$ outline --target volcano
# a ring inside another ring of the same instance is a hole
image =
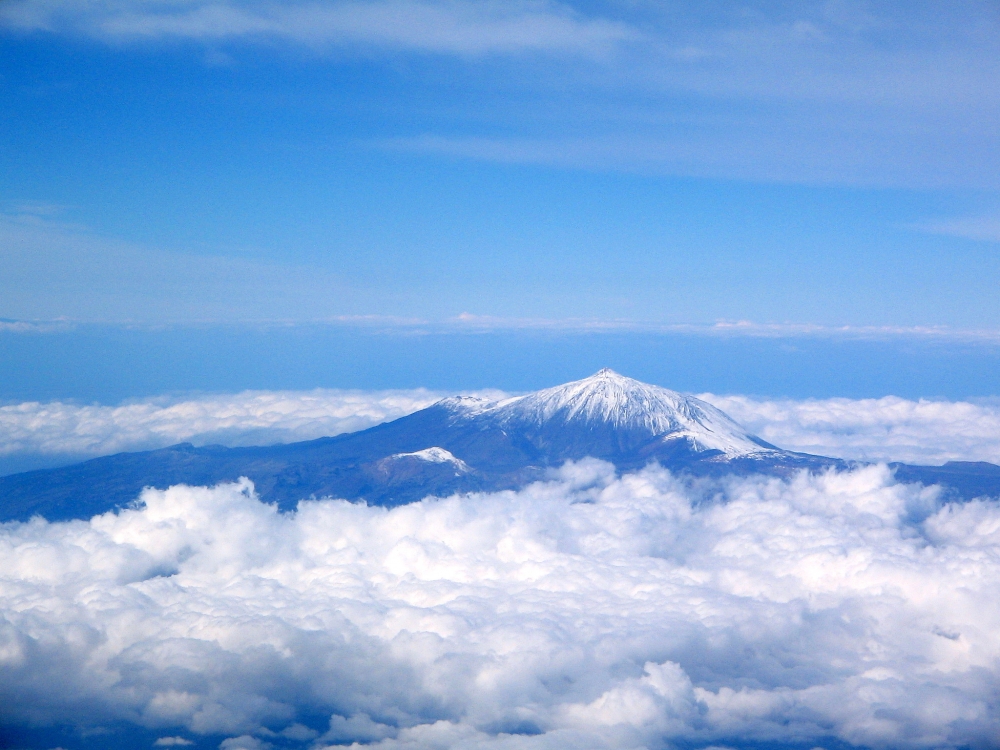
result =
[[[546,477],[551,468],[590,456],[613,463],[619,471],[633,471],[655,462],[679,474],[692,477],[758,474],[785,476],[800,470],[818,471],[854,465],[839,459],[786,451],[753,435],[717,408],[692,396],[644,383],[605,368],[590,377],[532,393],[496,401],[465,397],[448,398],[408,416],[359,432],[291,444],[234,448],[181,444],[158,450],[111,455],[69,466],[0,477],[0,520],[24,520],[38,514],[50,520],[85,518],[133,503],[144,487],[164,488],[174,484],[210,485],[245,477],[252,479],[261,498],[289,511],[302,499],[333,497],[391,506],[454,493],[514,489]],[[989,464],[953,462],[942,467],[893,465],[898,477],[910,481],[944,484],[949,491],[964,497],[1000,493],[1000,468]]]

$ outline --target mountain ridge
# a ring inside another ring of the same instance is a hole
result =
[[[161,488],[175,484],[209,485],[249,477],[263,500],[277,503],[281,510],[294,509],[300,499],[330,496],[388,506],[454,493],[514,489],[545,477],[550,468],[589,456],[609,461],[622,473],[656,462],[679,474],[696,477],[755,474],[786,476],[803,469],[814,471],[853,466],[855,462],[787,451],[760,440],[715,407],[694,397],[637,381],[604,369],[586,379],[498,401],[461,397],[446,399],[404,417],[362,431],[296,443],[240,448],[180,444],[153,451],[115,454],[56,469],[46,469],[0,477],[0,521],[23,520],[37,514],[49,519],[85,518],[132,503],[146,485]],[[965,464],[948,468],[893,465],[899,476],[926,483],[940,481],[962,496],[1000,492],[1000,468]]]

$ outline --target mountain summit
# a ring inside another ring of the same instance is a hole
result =
[[[626,377],[606,368],[587,378],[525,395],[491,403],[462,399],[449,400],[448,404],[457,414],[472,421],[493,422],[502,427],[529,432],[550,429],[566,432],[581,429],[589,431],[607,430],[639,440],[658,437],[664,440],[687,440],[694,452],[717,451],[728,458],[778,452],[776,448],[752,435],[717,408],[694,397]]]

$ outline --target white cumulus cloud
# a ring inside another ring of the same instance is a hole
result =
[[[610,465],[588,459],[520,491],[429,500],[389,510],[334,500],[311,501],[284,515],[258,501],[249,482],[206,488],[179,487],[144,493],[141,507],[84,521],[11,523],[0,527],[0,699],[5,726],[133,724],[180,739],[215,737],[222,747],[327,747],[354,741],[380,748],[658,748],[844,742],[879,748],[995,747],[1000,730],[996,701],[1000,672],[1000,505],[993,500],[942,506],[934,489],[896,484],[884,466],[810,477],[733,479],[696,496],[661,468],[618,477]]]
[[[783,448],[816,454],[868,461],[898,461],[925,464],[940,464],[950,460],[1000,462],[1000,404],[995,400],[986,400],[976,403],[920,399],[910,400],[892,396],[874,399],[759,399],[738,395],[700,394],[701,398],[720,408],[760,437]]]

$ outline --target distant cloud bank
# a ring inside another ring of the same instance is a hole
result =
[[[249,483],[145,492],[143,507],[75,522],[0,525],[0,701],[3,725],[139,726],[162,733],[155,746],[183,746],[208,734],[222,748],[327,747],[357,742],[376,748],[477,749],[608,748],[855,744],[872,748],[993,747],[1000,730],[995,704],[1000,671],[1000,505],[993,501],[940,506],[933,490],[895,484],[884,467],[792,479],[736,478],[697,498],[658,468],[618,478],[609,464],[585,460],[521,491],[428,501],[389,510],[331,500],[302,503],[297,513],[284,515],[257,501]]]
[[[58,331],[65,331],[71,328],[71,324],[67,322],[55,321],[32,321],[10,320],[0,319],[0,333],[21,333],[25,334],[40,333],[46,333]]]
[[[29,402],[0,406],[0,466],[29,457],[62,456],[85,458],[125,451],[152,449],[183,442],[199,444],[258,445],[298,441],[360,430],[409,414],[451,394],[426,390],[356,391],[318,389],[311,391],[256,391],[182,399],[155,398],[114,406]],[[737,395],[699,394],[762,438],[783,448],[850,459],[938,464],[950,460],[980,460],[1000,463],[1000,402],[914,401],[891,396],[878,399],[758,399]],[[481,391],[477,394],[497,399],[505,394],[499,391]]]
[[[429,406],[446,395],[422,389],[380,391],[318,390],[308,391],[250,391],[229,395],[213,395],[181,400],[157,398],[114,406],[28,402],[0,407],[0,455],[19,453],[101,455],[122,451],[156,448],[183,442],[254,445],[305,440],[364,429]]]
[[[989,345],[1000,345],[1000,330],[992,328],[964,328],[924,325],[907,326],[895,325],[835,325],[808,323],[762,323],[749,320],[719,320],[712,324],[684,323],[661,323],[643,320],[587,318],[517,318],[464,313],[440,322],[384,319],[381,325],[452,331],[480,332],[504,330],[549,331],[569,333],[596,333],[625,332],[759,338],[874,340],[911,339],[916,341]],[[335,321],[343,325],[375,325],[379,319],[370,316],[351,318],[345,316]]]
[[[891,396],[878,399],[844,399],[768,400],[738,396],[699,395],[766,440],[787,449],[865,461],[897,461],[932,464],[955,460],[1000,462],[1000,402],[994,400],[975,403],[922,400],[914,401]]]

